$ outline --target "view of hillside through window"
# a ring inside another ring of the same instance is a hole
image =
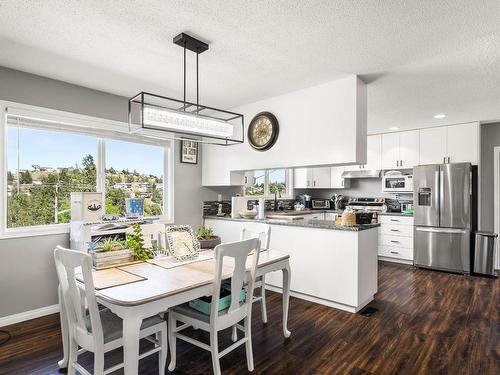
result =
[[[25,227],[50,224],[67,223],[71,220],[70,192],[89,192],[96,191],[97,183],[97,138],[83,135],[26,128],[8,127],[7,134],[7,228]],[[111,140],[106,140],[106,213],[125,215],[125,198],[133,196],[145,199],[145,216],[161,215],[163,211],[163,148],[149,145]]]

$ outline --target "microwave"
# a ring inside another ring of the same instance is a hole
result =
[[[330,209],[330,200],[328,199],[314,199],[313,197],[312,202],[312,209]]]
[[[382,183],[382,192],[413,192],[413,175],[387,175],[383,176]]]

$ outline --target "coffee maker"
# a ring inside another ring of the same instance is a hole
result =
[[[304,209],[312,209],[312,198],[311,196],[306,194],[302,194],[297,197],[298,202],[304,206]]]

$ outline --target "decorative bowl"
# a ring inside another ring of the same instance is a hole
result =
[[[253,219],[257,216],[257,212],[256,211],[248,210],[243,210],[239,212],[239,213],[242,218],[249,219]]]

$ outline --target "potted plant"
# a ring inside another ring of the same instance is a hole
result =
[[[97,243],[95,248],[90,251],[93,261],[94,267],[99,268],[107,266],[116,264],[125,263],[131,261],[133,255],[132,250],[128,249],[124,245],[122,241],[120,241],[116,238],[108,238],[101,241]]]
[[[198,240],[200,244],[200,248],[204,249],[213,248],[221,243],[221,239],[220,237],[215,235],[213,229],[211,228],[204,227],[200,227],[197,231],[196,235]]]
[[[152,248],[147,248],[145,247],[143,235],[141,226],[136,223],[132,225],[133,230],[132,233],[127,233],[125,242],[127,247],[133,252],[133,261],[144,261],[154,258],[154,253]]]

